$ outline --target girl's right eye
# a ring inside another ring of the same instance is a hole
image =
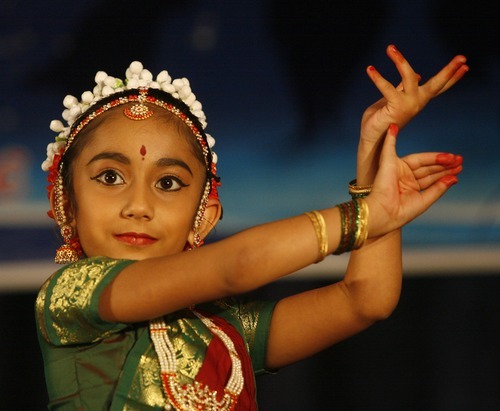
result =
[[[124,181],[122,177],[114,170],[106,170],[91,179],[95,180],[103,184],[108,185],[120,185],[124,184]]]

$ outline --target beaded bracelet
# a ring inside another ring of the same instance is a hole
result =
[[[327,254],[328,250],[328,239],[326,226],[325,221],[322,215],[319,211],[313,210],[313,211],[304,213],[308,216],[312,223],[317,237],[318,243],[318,258],[316,263],[320,262],[324,259]]]
[[[347,202],[337,205],[340,211],[341,221],[341,236],[339,244],[333,254],[338,255],[343,253],[358,249],[364,244],[368,235],[368,223],[369,211],[365,198],[357,198],[352,201]]]
[[[367,196],[371,191],[373,187],[373,184],[367,185],[357,185],[357,180],[355,179],[350,181],[348,185],[349,189],[349,194],[351,195],[352,199],[363,198]]]

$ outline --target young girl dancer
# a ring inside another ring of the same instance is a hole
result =
[[[205,132],[206,117],[186,78],[172,80],[165,70],[155,78],[137,62],[131,63],[124,82],[99,71],[94,90],[83,93],[81,101],[68,95],[64,100],[66,125],[56,120],[50,126],[58,134],[42,167],[49,172],[49,195],[54,216],[65,243],[56,253],[56,261],[65,264],[42,285],[35,307],[51,410],[256,410],[254,374],[275,370],[318,352],[390,315],[398,301],[401,284],[401,255],[400,228],[425,211],[455,183],[462,164],[461,156],[445,153],[421,153],[399,158],[395,150],[397,132],[431,100],[454,85],[468,70],[463,56],[457,56],[426,84],[418,85],[420,79],[396,47],[388,46],[387,53],[401,75],[402,83],[395,88],[370,66],[366,72],[384,97],[366,110],[362,120],[356,172],[357,180],[348,184],[352,200],[333,207],[254,227],[222,240],[200,247],[221,216],[213,137]],[[327,255],[352,251],[344,278],[339,282],[273,302],[246,301],[236,297],[321,260]]]

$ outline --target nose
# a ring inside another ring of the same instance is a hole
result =
[[[152,199],[147,188],[138,184],[132,184],[127,191],[123,207],[121,213],[122,217],[130,219],[151,220],[154,216],[154,208]]]

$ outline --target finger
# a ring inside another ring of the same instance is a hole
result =
[[[438,95],[442,94],[454,85],[469,71],[469,67],[468,66],[464,64],[455,72],[453,76],[437,94]]]
[[[386,50],[388,57],[392,60],[402,79],[403,89],[407,92],[412,93],[418,90],[418,83],[420,76],[416,73],[400,51],[393,45],[389,45]]]
[[[428,208],[440,198],[447,192],[449,188],[458,183],[458,177],[454,175],[448,175],[443,177],[433,184],[426,189],[421,192],[421,195],[426,209]]]
[[[383,95],[385,99],[390,100],[394,97],[397,92],[395,87],[387,80],[382,76],[374,66],[371,65],[367,67],[366,72],[371,80],[379,91]]]
[[[379,162],[379,167],[373,184],[373,188],[369,197],[373,198],[375,203],[380,204],[387,214],[387,209],[391,209],[397,207],[399,194],[398,177],[398,158],[396,152],[396,138],[399,130],[397,124],[391,124],[386,132],[381,151]],[[393,210],[390,214],[395,212]]]
[[[427,169],[420,169],[415,172],[414,175],[420,188],[420,190],[424,190],[429,187],[437,181],[441,179],[446,176],[455,176],[459,174],[463,170],[463,166],[458,166],[454,168],[450,169],[444,169],[438,165],[434,167],[430,167]]]
[[[382,149],[381,154],[381,162],[388,160],[396,156],[396,139],[399,131],[399,127],[395,124],[391,124],[388,128]]]
[[[421,167],[426,167],[435,165],[439,165],[448,168],[453,168],[458,166],[463,163],[463,157],[460,155],[456,155],[451,153],[433,152],[427,152],[425,153],[416,153],[408,155],[402,158],[403,162],[404,160],[412,170],[416,170]]]
[[[460,165],[453,167],[437,165],[431,166],[424,166],[417,169],[413,170],[413,174],[417,179],[421,179],[426,177],[441,174],[443,175],[448,174],[459,174],[462,170],[464,166]]]
[[[436,96],[446,91],[454,85],[468,72],[469,68],[466,64],[466,57],[459,55],[453,58],[442,70],[426,82],[422,87],[432,96]]]
[[[389,190],[398,184],[396,183],[397,177],[397,160],[398,160],[396,152],[396,138],[400,128],[395,124],[391,124],[388,129],[384,140],[380,156],[379,165],[379,171],[375,179],[374,186],[383,190]]]

